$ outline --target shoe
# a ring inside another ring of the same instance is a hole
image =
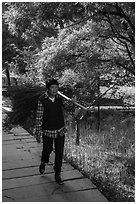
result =
[[[44,174],[45,170],[45,163],[41,162],[40,167],[39,165],[39,170],[40,174]]]
[[[60,175],[55,173],[55,179],[56,183],[60,184],[58,185],[63,185],[64,183],[60,176]]]

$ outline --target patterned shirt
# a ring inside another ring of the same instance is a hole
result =
[[[43,134],[48,137],[53,138],[57,138],[59,132],[60,137],[61,136],[63,136],[67,131],[66,127],[64,125],[62,128],[55,130],[42,130],[42,121],[44,110],[44,108],[41,102],[39,100],[38,103],[36,118],[36,128],[35,133],[36,137],[37,137],[41,138]],[[45,97],[48,97],[47,93],[46,95],[45,93]],[[65,108],[65,104],[63,104],[64,106]],[[74,106],[73,107],[74,109]]]

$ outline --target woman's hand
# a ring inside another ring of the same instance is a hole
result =
[[[40,132],[36,132],[34,133],[34,137],[35,137],[37,142],[40,143],[42,142],[42,133]]]

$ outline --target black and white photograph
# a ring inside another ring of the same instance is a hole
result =
[[[2,183],[2,202],[135,202],[135,2],[96,1],[92,2],[50,1],[1,1],[2,20],[2,84]]]

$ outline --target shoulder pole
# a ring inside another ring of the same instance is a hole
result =
[[[73,101],[73,100],[65,95],[59,91],[57,92],[58,94],[59,95],[69,101]],[[75,105],[76,105],[81,108],[87,110],[87,108],[80,104],[76,102],[75,101]],[[43,84],[45,87],[45,83],[43,82],[40,83]]]
[[[63,94],[59,91],[58,90],[58,94],[67,100],[72,101],[72,99]],[[86,110],[87,108],[80,104],[76,102],[75,101],[75,105],[76,105],[81,108]]]

